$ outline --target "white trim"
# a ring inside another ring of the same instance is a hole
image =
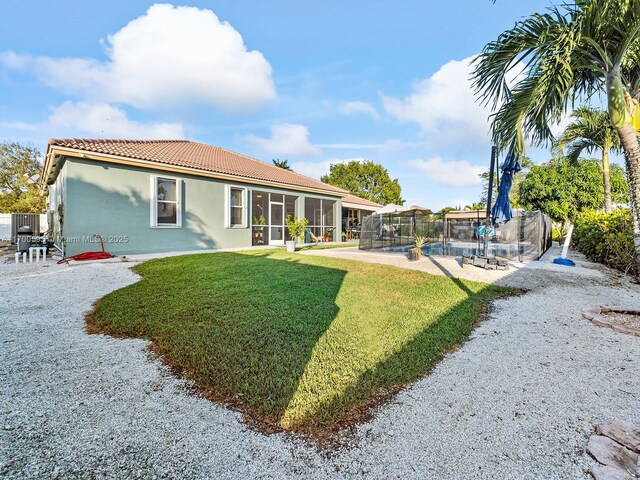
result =
[[[247,187],[232,185],[225,185],[225,212],[224,216],[225,222],[225,228],[234,229],[244,229],[249,228],[247,220],[248,216],[248,191]],[[230,214],[231,202],[231,190],[242,190],[242,206],[241,204],[242,212],[242,223],[238,225],[231,225],[231,218]]]
[[[177,228],[182,228],[182,180],[178,178],[164,175],[150,175],[150,228],[158,229]],[[176,187],[176,199],[175,203],[176,207],[176,224],[158,224],[157,219],[157,186],[159,178],[163,179],[175,181]]]
[[[276,245],[280,246],[285,245],[286,238],[285,205],[285,197],[283,194],[283,202],[272,202],[269,196],[269,216],[270,220],[269,227],[269,245]],[[272,222],[272,213],[271,208],[274,204],[278,206],[282,209],[282,225],[274,225]],[[271,228],[282,228],[282,240],[276,240],[272,239],[271,234]]]
[[[342,207],[354,209],[358,209],[360,210],[373,212],[378,209],[383,207],[381,206],[375,207],[358,204],[354,203],[346,202],[342,201]]]

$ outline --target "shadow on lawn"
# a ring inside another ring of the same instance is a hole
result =
[[[422,330],[396,352],[378,364],[375,368],[364,371],[353,385],[332,401],[326,408],[336,412],[331,425],[324,426],[330,431],[336,431],[346,426],[351,426],[370,419],[375,408],[384,404],[405,387],[429,374],[446,355],[458,349],[467,339],[472,330],[479,324],[489,308],[490,300],[495,299],[497,295],[486,295],[486,300],[481,303],[468,298],[443,314],[436,321]],[[484,290],[470,294],[483,296]],[[467,313],[472,311],[472,317]]]
[[[400,389],[428,373],[442,358],[465,340],[492,299],[499,295],[498,286],[472,287],[458,279],[448,279],[453,285],[454,299],[448,308],[427,303],[426,309],[443,308],[431,323],[414,330],[408,330],[401,316],[375,323],[376,309],[355,321],[349,316],[339,315],[339,304],[345,305],[345,296],[337,301],[347,270],[309,264],[309,259],[271,258],[271,251],[249,253],[197,254],[145,262],[134,269],[143,277],[141,281],[110,294],[100,300],[88,322],[93,331],[120,336],[148,338],[167,363],[194,381],[197,388],[210,400],[226,404],[244,413],[247,422],[265,432],[295,430],[326,440],[333,432],[367,419],[373,407],[387,400]],[[364,263],[363,271],[350,276],[349,284],[360,296],[348,298],[351,306],[354,298],[377,293],[379,282],[398,281],[379,274],[374,278],[368,277],[371,266]],[[449,288],[440,276],[437,281],[425,274],[414,287],[420,289]],[[382,304],[393,305],[400,298],[382,298]],[[420,290],[437,297],[448,293]],[[419,315],[409,321],[421,321]]]
[[[245,413],[248,422],[267,432],[281,430],[277,423],[298,387],[299,380],[311,356],[315,344],[338,314],[336,299],[346,273],[342,270],[268,258],[269,252],[251,254],[225,253],[209,255],[211,262],[203,261],[203,254],[147,261],[134,269],[144,278],[137,283],[108,295],[99,301],[89,322],[99,332],[122,336],[142,337],[153,341],[153,349],[164,357],[168,364],[196,382],[196,388],[212,400],[224,403]]]

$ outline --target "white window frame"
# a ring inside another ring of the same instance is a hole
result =
[[[248,189],[244,187],[232,185],[225,185],[225,227],[232,229],[244,229],[248,228]],[[241,224],[235,225],[231,225],[231,217],[230,213],[231,205],[231,189],[242,191],[242,206],[233,208],[242,208],[242,220]]]
[[[151,194],[150,205],[150,228],[182,228],[182,180],[178,178],[164,175],[150,175],[150,190]],[[175,181],[176,185],[176,224],[158,224],[157,219],[157,191],[158,179],[163,179]]]

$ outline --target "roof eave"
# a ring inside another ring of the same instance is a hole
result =
[[[238,175],[220,173],[194,168],[156,162],[109,154],[100,153],[68,147],[49,144],[47,148],[47,155],[43,171],[43,186],[53,184],[59,172],[51,170],[52,166],[51,158],[55,159],[56,155],[72,157],[136,166],[140,166],[157,170],[180,172],[192,175],[228,180],[239,181],[245,183],[276,187],[291,190],[308,192],[340,198],[349,193],[335,186],[336,190],[327,190],[318,188],[301,186],[285,183],[251,178]]]

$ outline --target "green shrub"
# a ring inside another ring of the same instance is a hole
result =
[[[639,274],[638,266],[635,261],[632,231],[632,217],[629,209],[617,209],[609,214],[598,211],[587,211],[580,214],[575,220],[572,242],[575,248],[591,260],[596,261],[630,274]]]
[[[561,224],[554,224],[552,227],[552,240],[561,243],[563,243],[565,239],[567,232],[567,230],[565,226]]]

